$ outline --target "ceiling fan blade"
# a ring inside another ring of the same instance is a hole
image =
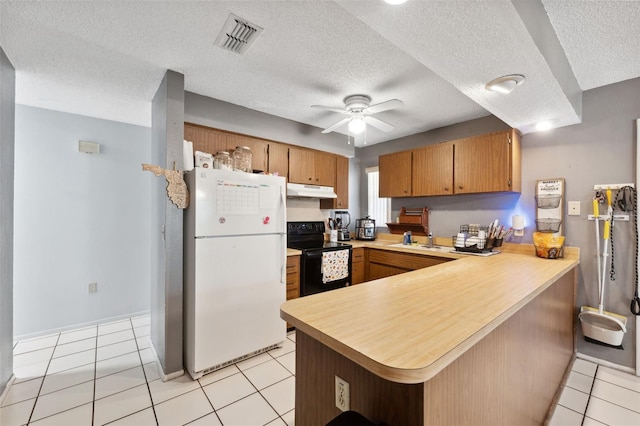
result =
[[[323,130],[322,133],[329,133],[333,131],[343,125],[347,123],[351,120],[351,117],[349,117],[342,120]]]
[[[350,112],[343,109],[331,107],[320,105],[311,105],[312,108],[314,108],[331,111],[340,113],[345,114],[349,114]]]
[[[394,129],[394,127],[387,123],[377,118],[369,116],[365,116],[364,121],[368,124],[384,132],[388,132]]]
[[[400,107],[404,106],[403,102],[397,99],[393,99],[374,105],[370,106],[362,111],[366,114],[373,114]]]

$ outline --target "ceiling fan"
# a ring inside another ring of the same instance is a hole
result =
[[[371,98],[365,95],[352,95],[346,97],[343,101],[345,105],[344,109],[337,108],[319,105],[312,105],[312,107],[348,115],[348,117],[323,130],[322,133],[329,133],[348,123],[349,131],[353,134],[358,134],[363,132],[368,124],[382,131],[387,132],[393,130],[393,126],[377,118],[370,116],[373,114],[401,107],[405,104],[397,99],[393,99],[370,106]]]

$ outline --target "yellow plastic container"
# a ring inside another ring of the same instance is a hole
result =
[[[563,258],[563,252],[564,236],[556,236],[552,234],[543,232],[533,232],[533,241],[535,248],[536,256],[543,258],[550,259]]]

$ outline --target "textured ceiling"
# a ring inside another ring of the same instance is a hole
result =
[[[640,76],[640,49],[636,46],[640,27],[640,3],[631,1],[504,0],[436,1],[410,0],[402,6],[390,6],[381,1],[113,1],[0,1],[0,44],[16,69],[16,97],[18,103],[148,126],[152,120],[150,102],[167,68],[184,74],[186,90],[323,129],[344,117],[339,114],[309,107],[316,104],[341,107],[344,96],[367,93],[374,104],[395,98],[403,100],[405,107],[375,115],[396,127],[391,133],[367,130],[368,145],[492,114],[527,134],[540,119],[554,119],[556,127],[573,124],[581,120],[581,91]],[[245,55],[239,56],[213,46],[214,40],[231,12],[265,29]],[[526,81],[508,96],[486,91],[483,86],[491,79],[510,73],[525,74]]]

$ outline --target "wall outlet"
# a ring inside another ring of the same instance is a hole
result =
[[[346,411],[350,410],[350,396],[349,383],[343,379],[336,375],[335,378],[335,399],[336,407],[342,411]]]
[[[89,283],[88,287],[88,291],[91,295],[91,293],[96,293],[97,291],[97,283]]]
[[[568,215],[576,216],[580,216],[580,201],[569,201],[568,204]]]

